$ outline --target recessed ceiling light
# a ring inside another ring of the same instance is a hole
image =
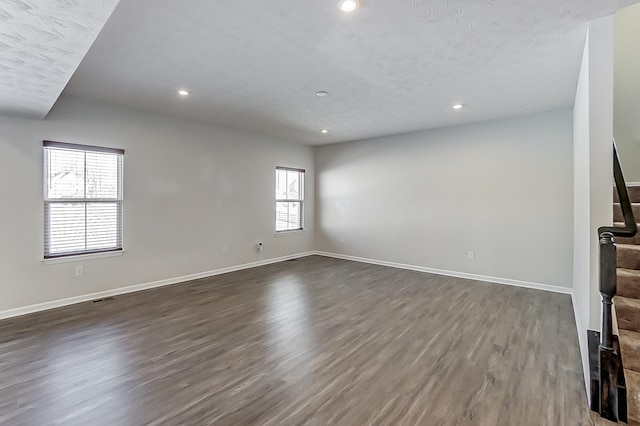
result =
[[[178,89],[178,94],[182,96],[187,96],[191,93],[188,90],[184,89],[180,89],[179,91]]]
[[[328,133],[328,130],[327,129],[323,129],[322,128],[321,133],[326,134]]]
[[[346,12],[347,13],[355,11],[358,7],[359,5],[358,0],[340,0],[339,4],[339,8],[342,12]]]
[[[324,97],[328,95],[328,92],[326,91],[318,91],[317,93],[316,91],[316,96],[320,97]]]
[[[464,104],[456,104],[451,107],[455,110],[459,110],[463,108],[464,106]]]

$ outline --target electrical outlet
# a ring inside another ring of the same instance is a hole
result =
[[[475,252],[473,251],[468,251],[468,259],[472,260],[475,259]]]
[[[84,271],[83,266],[76,266],[75,269],[75,275],[78,276],[82,276],[84,275]]]
[[[228,249],[226,246],[222,248],[222,252],[223,254],[227,254],[228,253]]]

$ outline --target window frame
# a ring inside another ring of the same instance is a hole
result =
[[[275,182],[276,186],[275,203],[275,231],[276,235],[281,235],[289,233],[299,233],[304,231],[304,220],[305,212],[304,208],[305,192],[305,169],[280,166],[276,166],[276,178]],[[292,172],[297,172],[299,175],[298,185],[299,185],[298,191],[299,197],[298,199],[282,198],[277,198],[277,193],[278,171],[282,170]],[[277,209],[278,203],[295,203],[299,204],[299,209],[300,213],[299,218],[299,228],[287,229],[278,230],[278,213]]]
[[[43,201],[44,207],[43,228],[43,256],[45,261],[69,258],[76,256],[82,256],[102,254],[118,254],[123,252],[123,198],[124,162],[124,149],[103,147],[43,140]],[[112,247],[92,249],[87,249],[87,226],[89,219],[85,213],[84,221],[85,231],[85,249],[60,252],[51,252],[51,221],[50,216],[51,206],[55,204],[72,204],[84,204],[86,213],[88,204],[96,204],[107,203],[116,205],[116,244]],[[49,182],[51,161],[49,156],[51,150],[63,150],[81,152],[85,154],[84,173],[83,183],[85,190],[84,198],[58,198],[49,196]],[[102,153],[118,155],[116,177],[117,196],[113,198],[90,198],[86,197],[87,177],[86,153]]]

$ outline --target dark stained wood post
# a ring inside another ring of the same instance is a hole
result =
[[[600,236],[600,291],[602,298],[602,323],[601,346],[606,349],[613,350],[612,306],[612,300],[616,293],[617,282],[616,269],[616,247],[613,238],[613,234],[609,232],[603,232]]]
[[[613,233],[603,231],[600,235],[600,291],[602,299],[602,330],[599,350],[600,366],[599,376],[600,380],[600,416],[613,421],[618,421],[618,396],[617,387],[618,377],[617,358],[613,344],[612,300],[616,293],[617,280],[616,271],[616,248],[613,238]]]
[[[602,299],[602,330],[598,352],[598,365],[594,375],[599,379],[598,389],[600,390],[599,403],[592,402],[592,407],[599,407],[600,416],[613,421],[627,421],[626,390],[624,375],[617,337],[613,335],[612,312],[612,304],[616,291],[617,281],[616,268],[617,260],[614,236],[625,237],[634,237],[637,232],[637,225],[624,179],[616,145],[613,140],[613,171],[615,184],[624,220],[624,226],[602,226],[598,228],[600,256],[600,278],[599,289]],[[592,392],[592,397],[597,396],[597,392]]]

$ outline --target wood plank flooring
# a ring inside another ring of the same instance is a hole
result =
[[[85,303],[0,322],[0,424],[5,425],[329,425],[561,425],[606,424],[588,411],[570,296],[313,256],[290,261],[127,295],[97,303]]]

